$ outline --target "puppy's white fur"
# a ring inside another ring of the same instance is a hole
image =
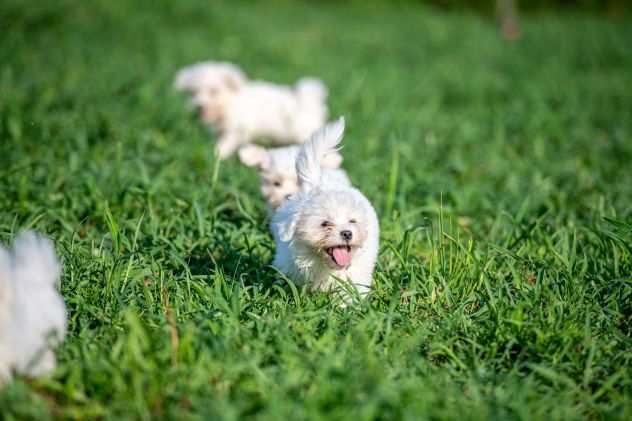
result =
[[[266,149],[256,145],[249,144],[240,148],[238,153],[241,161],[245,165],[257,168],[261,184],[261,192],[268,205],[271,214],[292,195],[299,191],[299,184],[296,172],[296,160],[300,150],[299,146],[291,146]],[[343,159],[338,151],[334,150],[324,156],[321,162],[322,168],[322,181],[324,186],[352,186],[345,171],[339,168]]]
[[[51,346],[63,340],[66,332],[66,309],[62,298],[57,290],[57,285],[60,273],[60,265],[55,255],[52,245],[49,241],[30,232],[25,232],[16,239],[12,252],[0,246],[0,384],[9,380],[13,371],[33,378],[47,373],[54,369],[56,362]]]
[[[309,78],[300,79],[293,87],[275,84],[263,81],[249,81],[238,67],[229,63],[203,62],[183,69],[176,75],[175,88],[182,90],[191,91],[193,95],[192,101],[194,105],[199,107],[202,119],[216,130],[219,135],[217,150],[221,159],[228,157],[240,146],[264,138],[268,140],[274,145],[300,144],[327,121],[327,90],[320,80]]]
[[[296,161],[296,169],[301,190],[281,206],[273,216],[273,222],[276,247],[273,265],[298,285],[307,285],[310,290],[329,290],[340,280],[351,283],[361,295],[367,293],[370,289],[379,246],[379,223],[372,205],[360,191],[348,185],[324,185],[320,163],[324,156],[334,150],[341,140],[344,130],[344,118],[326,126],[314,135],[302,146]]]

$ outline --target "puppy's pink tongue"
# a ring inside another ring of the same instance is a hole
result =
[[[345,267],[350,265],[351,260],[351,254],[346,247],[337,247],[333,249],[333,257],[337,265]]]

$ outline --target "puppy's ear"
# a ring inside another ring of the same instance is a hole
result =
[[[340,167],[342,163],[343,159],[342,155],[337,151],[331,151],[322,158],[321,165],[322,167],[332,169],[336,169]]]
[[[295,201],[289,200],[276,211],[272,220],[272,224],[278,235],[280,240],[287,242],[291,241],[296,230],[296,227],[299,216],[297,207],[299,202]]]
[[[265,169],[269,167],[270,163],[270,158],[268,152],[263,148],[259,146],[251,144],[249,144],[241,147],[238,152],[239,157],[242,163],[247,166],[251,167],[255,166],[261,169]]]

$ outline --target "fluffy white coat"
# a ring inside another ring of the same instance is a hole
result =
[[[217,131],[219,138],[216,148],[219,156],[223,159],[228,157],[242,145],[266,138],[272,145],[300,144],[327,121],[327,90],[320,80],[312,78],[302,78],[293,86],[279,85],[264,81],[250,81],[237,66],[229,63],[202,62],[183,69],[176,75],[175,88],[192,92],[194,105],[199,107],[202,119]]]
[[[66,332],[66,309],[62,298],[56,288],[60,274],[60,265],[55,255],[52,244],[47,240],[31,232],[22,233],[15,241],[12,252],[0,246],[0,384],[10,380],[12,371],[31,377],[36,377],[47,373],[54,369],[56,362],[51,346],[63,340]]]
[[[344,130],[344,118],[326,126],[302,146],[296,162],[296,170],[301,190],[284,203],[273,216],[273,232],[275,236],[276,248],[273,265],[298,285],[307,285],[310,290],[328,290],[337,285],[338,281],[349,282],[362,295],[370,291],[379,245],[379,225],[377,216],[371,204],[359,190],[347,185],[324,184],[321,167],[322,158],[333,151],[341,141]]]

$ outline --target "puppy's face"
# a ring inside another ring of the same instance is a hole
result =
[[[357,251],[362,248],[367,236],[368,216],[363,204],[355,195],[347,191],[327,191],[317,193],[309,199],[298,213],[295,228],[294,239],[309,247],[314,255],[326,265],[333,269],[342,269],[350,266]]]
[[[294,194],[299,191],[298,181],[297,177],[272,171],[260,171],[261,188],[261,192],[264,198],[273,210],[277,209],[281,205]]]
[[[254,145],[246,145],[239,149],[239,155],[241,162],[248,166],[254,166],[258,168],[261,184],[261,192],[264,198],[273,210],[275,210],[294,194],[299,191],[298,179],[295,171],[295,163],[299,148],[295,146],[267,149]],[[323,160],[322,165],[326,168],[338,168],[342,161],[342,156],[337,152],[327,155]]]
[[[219,72],[213,77],[207,78],[206,83],[193,92],[192,102],[198,109],[200,114],[200,118],[205,122],[216,125],[220,125],[224,119],[224,112],[226,104],[231,98],[238,93],[240,88],[244,82],[241,76],[230,72]]]

